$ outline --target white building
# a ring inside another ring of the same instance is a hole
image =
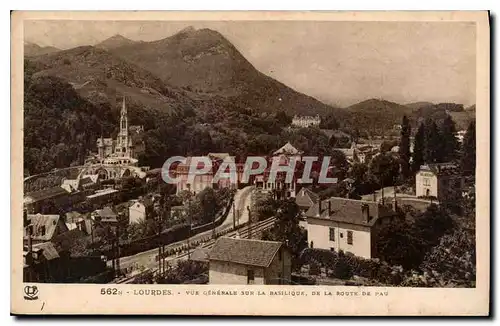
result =
[[[301,116],[295,115],[292,120],[292,126],[295,127],[301,128],[314,127],[319,127],[320,123],[321,123],[321,119],[319,115],[313,116]]]
[[[326,200],[320,201],[312,206],[306,213],[307,222],[308,240],[309,246],[313,248],[329,249],[337,252],[341,250],[345,252],[349,252],[357,256],[369,259],[376,257],[377,228],[383,223],[387,223],[396,217],[395,211],[389,206],[384,206],[376,202],[333,197]]]
[[[209,284],[291,284],[291,256],[289,251],[281,242],[245,239],[223,237],[219,237],[208,255],[209,261]]]
[[[460,174],[456,165],[448,163],[441,163],[439,164],[434,164],[422,165],[416,175],[415,180],[415,191],[417,197],[435,197],[439,201],[443,200],[454,199],[460,195],[463,188],[463,178]]]
[[[129,207],[129,224],[138,223],[141,221],[145,220],[150,217],[153,210],[153,202],[151,198],[147,197],[145,198],[141,198],[137,200],[132,201]]]

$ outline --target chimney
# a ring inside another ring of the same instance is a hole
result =
[[[367,223],[368,222],[369,222],[371,218],[370,219],[369,209],[369,205],[365,203],[361,205],[362,213],[363,217]]]

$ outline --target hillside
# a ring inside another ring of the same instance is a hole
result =
[[[377,134],[382,134],[388,130],[392,129],[396,124],[400,124],[404,115],[411,115],[411,109],[402,105],[390,101],[375,99],[370,99],[350,106],[346,109],[350,114],[349,120],[351,125],[355,126],[360,129],[368,131]]]
[[[414,121],[421,122],[427,118],[431,118],[437,121],[442,121],[449,114],[455,122],[458,130],[462,129],[466,129],[471,120],[475,119],[475,110],[468,108],[466,110],[462,104],[450,103],[440,103],[436,104],[428,102],[417,102],[421,105],[415,105],[418,103],[408,104],[405,106],[413,108],[412,116]]]
[[[56,52],[61,50],[57,48],[50,46],[42,47],[34,43],[29,42],[25,42],[24,45],[24,55],[27,57],[37,56],[51,53]]]
[[[170,84],[193,92],[202,97],[219,96],[229,98],[240,107],[249,107],[261,111],[277,111],[284,110],[289,114],[300,113],[304,114],[327,113],[335,109],[313,98],[298,92],[271,78],[257,71],[229,41],[218,32],[208,29],[201,29],[187,28],[172,36],[158,41],[137,43],[114,48],[111,52],[121,58],[155,74],[162,80]]]
[[[141,41],[139,42],[134,41],[124,37],[119,34],[117,34],[95,45],[95,47],[107,50],[111,50],[119,47],[133,44],[137,43],[141,43]]]
[[[167,110],[176,109],[183,105],[189,106],[191,101],[184,92],[167,84],[151,73],[133,64],[127,62],[113,55],[105,50],[90,46],[84,46],[28,59],[38,68],[33,77],[48,76],[55,76],[72,85],[79,94],[96,105],[109,104],[114,108],[117,102],[121,102],[121,97],[126,94],[131,107],[156,108]]]
[[[59,78],[51,76],[44,76],[34,77],[33,74],[36,68],[29,62],[25,61],[24,125],[24,166],[26,174],[31,174],[48,171],[56,167],[66,167],[76,163],[82,164],[87,151],[95,146],[95,141],[103,130],[113,130],[111,110],[101,110],[78,95],[72,87]]]

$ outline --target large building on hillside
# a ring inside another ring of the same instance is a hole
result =
[[[344,198],[333,197],[326,200],[320,200],[315,204],[306,212],[308,241],[310,247],[332,250],[337,252],[341,250],[345,252],[349,252],[357,256],[369,259],[377,257],[376,247],[377,239],[377,232],[380,226],[393,220],[397,217],[396,213],[391,206],[385,206],[373,201],[368,201],[348,199]]]
[[[292,120],[292,126],[295,127],[301,128],[314,127],[319,127],[320,123],[321,123],[321,119],[319,115],[313,116],[303,116],[295,115]]]
[[[124,97],[121,110],[119,125],[119,131],[116,139],[100,137],[96,142],[98,151],[86,159],[85,166],[81,175],[98,175],[100,179],[112,179],[133,176],[145,177],[145,171],[148,169],[144,167],[138,167],[138,158],[145,150],[145,145],[143,139],[143,134],[144,130],[143,126],[137,126],[129,125],[126,103]]]
[[[144,132],[143,126],[137,126],[129,125],[128,118],[127,109],[124,96],[120,116],[119,132],[116,139],[102,137],[97,139],[98,157],[102,159],[113,157],[136,159],[144,152],[144,142],[142,141],[142,137],[138,137]]]

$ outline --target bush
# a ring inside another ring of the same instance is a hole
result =
[[[337,278],[344,279],[350,279],[353,275],[353,269],[350,263],[350,260],[347,259],[344,254],[341,250],[338,255],[338,259],[336,260],[335,265],[333,271],[333,276]]]
[[[309,266],[309,275],[320,275],[321,272],[321,268],[319,264],[315,261],[313,261]]]

